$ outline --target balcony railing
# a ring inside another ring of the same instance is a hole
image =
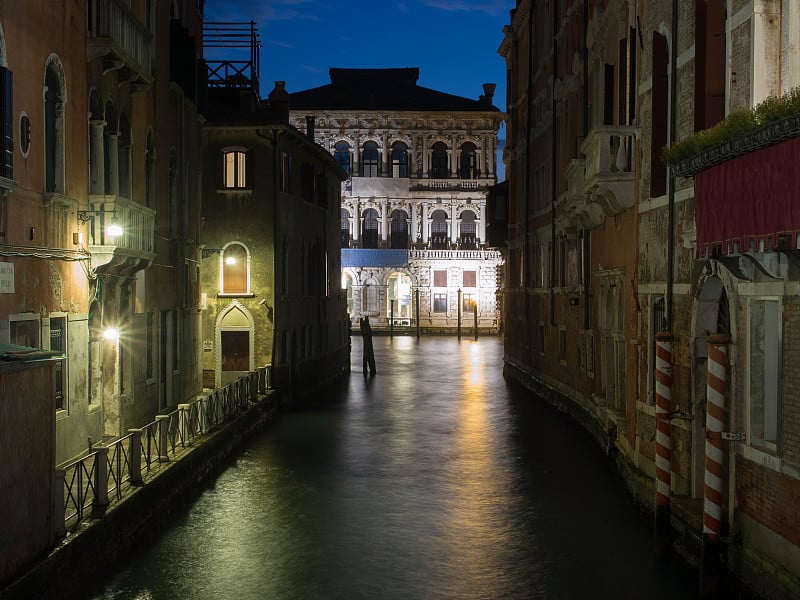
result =
[[[581,146],[586,158],[585,163],[584,192],[590,195],[592,200],[601,204],[607,216],[612,216],[634,205],[634,175],[632,167],[632,152],[634,141],[634,128],[629,126],[601,126],[593,128]]]
[[[146,266],[154,256],[155,211],[119,196],[111,196],[90,196],[88,210],[79,212],[79,216],[89,224],[88,236],[89,250],[92,256],[92,267],[96,269],[110,263],[114,263],[135,261],[140,263],[139,269]],[[119,227],[121,232],[112,230],[111,225]]]
[[[136,18],[123,0],[89,0],[89,19],[88,56],[89,60],[107,55],[111,59],[109,63],[115,68],[125,68],[132,76],[125,79],[148,85],[152,82],[152,35]]]
[[[495,183],[493,178],[463,179],[458,178],[444,179],[435,179],[413,178],[410,183],[410,189],[413,191],[426,191],[431,190],[435,191],[439,190],[444,191],[461,191],[484,190]]]
[[[470,260],[499,260],[501,256],[500,252],[496,250],[443,250],[415,249],[408,251],[408,259],[414,259],[429,260],[438,259],[461,260],[469,259]]]

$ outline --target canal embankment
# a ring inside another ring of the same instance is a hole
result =
[[[237,457],[243,445],[265,429],[281,410],[284,399],[280,391],[268,390],[235,419],[197,439],[176,458],[163,466],[155,477],[132,489],[120,500],[109,506],[105,513],[84,523],[70,533],[43,559],[30,567],[23,575],[0,592],[2,600],[50,600],[89,596],[93,585],[99,583],[131,552],[142,547],[171,524],[177,515],[188,508],[203,490],[213,483],[218,474]]]

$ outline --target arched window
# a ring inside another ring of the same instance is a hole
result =
[[[123,112],[120,116],[119,126],[118,155],[119,182],[118,187],[120,196],[131,199],[131,167],[130,163],[131,153],[131,125],[126,113]]]
[[[471,142],[466,142],[461,147],[459,170],[459,175],[461,179],[473,179],[479,177],[479,172],[477,160],[477,150],[475,144]]]
[[[44,113],[45,117],[44,129],[45,145],[45,192],[65,194],[65,163],[64,148],[66,89],[63,66],[59,58],[52,54],[47,62],[45,73]]]
[[[392,213],[391,230],[391,249],[406,249],[408,246],[408,214],[403,210],[396,210]]]
[[[650,157],[651,161],[650,176],[650,197],[657,197],[665,195],[667,191],[666,165],[663,160],[662,149],[668,142],[668,111],[669,77],[668,73],[669,57],[669,52],[666,38],[657,32],[653,32],[652,49],[652,89],[651,93],[652,105],[651,140]]]
[[[366,142],[363,147],[362,158],[362,177],[378,177],[380,173],[380,168],[378,145],[374,142]]]
[[[232,189],[242,189],[247,187],[246,168],[246,150],[243,148],[232,148],[223,150],[223,188]]]
[[[460,249],[477,249],[476,228],[476,216],[474,212],[468,210],[463,212],[461,216],[460,230],[459,234],[460,240]]]
[[[223,294],[247,294],[249,291],[249,255],[247,249],[242,245],[238,243],[231,243],[224,248],[221,254],[221,269],[222,273],[221,282],[221,290]]]
[[[697,29],[695,43],[695,132],[709,128],[725,119],[726,37],[726,9],[724,0],[707,0],[695,3]]]
[[[397,178],[408,178],[408,153],[406,144],[401,142],[395,142],[392,146],[391,158],[392,170],[392,177]]]
[[[4,34],[0,26],[0,176],[9,179],[13,179],[13,134],[12,73],[8,68]],[[21,150],[25,153],[21,137]]]
[[[350,242],[350,212],[346,209],[342,208],[340,213],[341,223],[341,248],[349,248]]]
[[[447,216],[445,212],[441,210],[435,210],[431,216],[432,221],[431,226],[431,232],[430,245],[431,249],[448,249],[449,245]]]
[[[430,177],[436,179],[443,179],[449,177],[449,166],[448,153],[446,144],[440,141],[433,144],[431,155],[431,164]]]
[[[350,154],[350,147],[348,143],[341,140],[340,142],[336,143],[334,151],[334,158],[341,166],[345,173],[350,174],[351,161]]]
[[[378,214],[376,210],[371,208],[363,211],[363,221],[361,237],[362,239],[362,248],[378,248]]]

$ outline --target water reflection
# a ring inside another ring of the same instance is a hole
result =
[[[362,376],[359,338],[353,339],[352,375],[316,410],[285,414],[263,434],[170,531],[107,583],[100,598],[204,599],[321,598],[485,599],[691,598],[696,587],[692,574],[680,565],[671,565],[664,575],[652,561],[649,524],[638,522],[625,494],[585,434],[502,379],[502,344],[495,337],[465,342],[450,338],[379,338],[374,338],[378,375]]]

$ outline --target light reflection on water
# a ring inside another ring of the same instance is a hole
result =
[[[688,569],[671,564],[668,569],[657,569],[651,554],[649,525],[638,521],[619,483],[583,433],[502,380],[502,342],[496,338],[459,342],[453,338],[375,338],[375,342],[378,375],[366,378],[361,372],[361,339],[353,338],[353,372],[341,390],[332,391],[323,408],[282,415],[217,481],[165,535],[106,584],[102,599],[423,598],[538,598],[548,599],[617,598],[693,598],[697,583]]]

